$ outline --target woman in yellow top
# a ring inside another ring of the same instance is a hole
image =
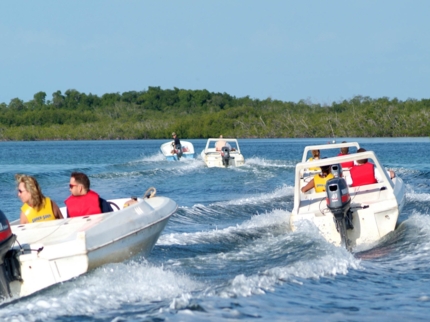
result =
[[[316,160],[320,160],[320,150],[311,150],[312,155],[313,156],[306,161],[309,162]],[[312,167],[307,170],[314,171],[319,171],[320,169],[320,167]]]
[[[333,174],[330,171],[332,166],[328,165],[326,166],[321,166],[321,173],[314,176],[313,180],[312,180],[305,186],[301,188],[301,192],[306,192],[312,189],[313,188],[315,188],[315,192],[324,192],[326,187],[326,182],[330,179],[334,178]]]
[[[20,221],[21,224],[32,223],[41,221],[45,221],[63,218],[62,213],[56,203],[49,198],[44,196],[37,181],[34,177],[20,174],[14,175],[18,185],[18,196],[24,204],[21,208]]]

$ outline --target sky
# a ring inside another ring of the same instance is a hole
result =
[[[405,100],[430,98],[430,0],[364,0],[356,1],[334,0],[153,0],[85,0],[63,1],[54,0],[34,1],[13,0],[0,2],[0,103],[8,103],[16,97],[27,103],[38,91],[46,92],[48,101],[52,99],[52,93],[72,89],[88,94],[121,93],[131,91],[144,91],[153,86],[168,89],[206,90],[217,93],[226,93],[238,98],[247,96],[253,99],[268,99],[295,102],[303,100],[327,105],[357,96]]]

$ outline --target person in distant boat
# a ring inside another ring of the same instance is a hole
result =
[[[71,196],[64,201],[67,207],[67,211],[68,217],[77,217],[96,214],[104,213],[113,211],[111,205],[104,199],[100,197],[97,193],[90,189],[90,181],[87,175],[83,173],[79,172],[72,172],[70,179],[69,188],[71,192]]]
[[[334,178],[333,174],[331,172],[331,168],[330,164],[325,166],[321,166],[321,173],[314,176],[313,178],[314,179],[309,182],[305,186],[300,189],[304,193],[312,189],[313,188],[315,188],[315,192],[324,192],[326,187],[326,182],[330,179]]]
[[[221,152],[223,147],[226,147],[232,150],[231,146],[227,141],[223,139],[223,135],[220,135],[219,140],[215,143],[215,147],[216,151],[217,151]]]
[[[43,221],[47,221],[64,218],[57,204],[48,197],[44,196],[40,187],[37,181],[34,177],[22,174],[16,174],[15,176],[18,186],[18,196],[23,203],[21,208],[20,221],[21,224],[33,223]]]
[[[177,154],[179,159],[182,155],[182,147],[180,141],[180,140],[177,136],[175,132],[172,132],[173,141],[172,142],[172,148],[173,146],[172,154]]]
[[[357,160],[356,164],[350,168],[350,175],[346,179],[348,185],[352,187],[360,186],[365,185],[376,183],[382,181],[381,174],[377,171],[375,171],[375,167],[373,163],[368,162],[368,159]],[[387,173],[392,180],[395,176],[395,172],[391,170],[387,171]],[[363,148],[357,149],[357,153],[361,153],[367,151]]]
[[[311,162],[315,160],[319,160],[320,158],[320,150],[312,150],[311,153],[312,153],[312,157],[307,160],[307,162]],[[312,167],[310,168],[309,169],[309,170],[314,171],[319,171],[320,169],[320,167]]]
[[[347,147],[343,147],[341,148],[340,149],[340,154],[339,152],[338,156],[344,156],[349,155],[349,148]],[[341,163],[342,168],[350,168],[354,165],[354,161],[349,161]],[[344,143],[346,143],[346,141],[341,142]]]

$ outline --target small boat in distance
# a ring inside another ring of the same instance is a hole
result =
[[[9,223],[4,214],[0,211],[0,286],[0,299],[14,299],[26,296],[55,284],[69,280],[107,263],[120,262],[138,254],[148,256],[170,218],[177,208],[177,204],[172,200],[166,197],[154,197],[155,192],[142,198],[137,198],[135,203],[124,207],[128,198],[108,200],[115,210],[112,212],[81,217],[66,218],[66,210],[64,206],[61,210],[66,219],[61,219],[20,225],[19,220]]]
[[[162,153],[168,161],[177,161],[183,158],[187,159],[191,159],[195,158],[195,152],[193,144],[189,141],[181,140],[181,147],[182,145],[181,151],[177,151],[172,145],[172,141],[167,142],[161,145],[160,149]]]
[[[291,213],[290,220],[291,229],[295,230],[301,221],[307,220],[315,224],[324,238],[328,241],[338,246],[344,246],[350,251],[359,245],[362,250],[372,247],[383,237],[396,229],[398,217],[405,203],[405,187],[402,179],[397,176],[391,179],[389,175],[378,159],[373,151],[354,153],[338,156],[339,149],[343,147],[358,149],[361,147],[356,142],[344,143],[310,146],[305,148],[301,162],[296,165],[294,195],[294,207]],[[346,184],[351,168],[346,167],[342,168],[341,164],[350,164],[353,168],[356,160],[368,159],[375,167],[375,173],[379,173],[380,181],[375,183],[351,187]],[[324,192],[315,192],[314,188],[304,193],[300,190],[320,172],[309,170],[310,162],[313,168],[330,165],[334,178],[327,181]],[[322,155],[328,155],[327,158],[306,162],[307,156],[310,150],[320,150]],[[330,153],[328,149],[335,150]]]
[[[209,138],[206,144],[205,149],[201,151],[201,156],[207,167],[219,167],[223,168],[230,167],[239,167],[244,165],[245,161],[240,149],[237,139],[227,138]]]

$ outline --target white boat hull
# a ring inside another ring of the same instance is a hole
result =
[[[177,153],[172,153],[174,150],[172,145],[172,141],[168,142],[165,143],[161,145],[160,149],[166,160],[171,161],[178,161],[181,159],[194,159],[195,157],[195,152],[193,144],[189,141],[181,140],[182,150],[182,154],[179,158]]]
[[[152,249],[171,216],[177,209],[176,203],[169,198],[161,197],[156,197],[149,199],[139,199],[139,202],[124,209],[104,214],[73,218],[23,225],[11,225],[12,230],[24,251],[18,257],[21,268],[22,281],[17,280],[10,283],[10,290],[14,298],[25,296],[60,282],[66,281],[107,263],[121,262],[137,254],[147,257]],[[112,200],[121,207],[127,199]],[[16,250],[21,247],[15,246]]]

